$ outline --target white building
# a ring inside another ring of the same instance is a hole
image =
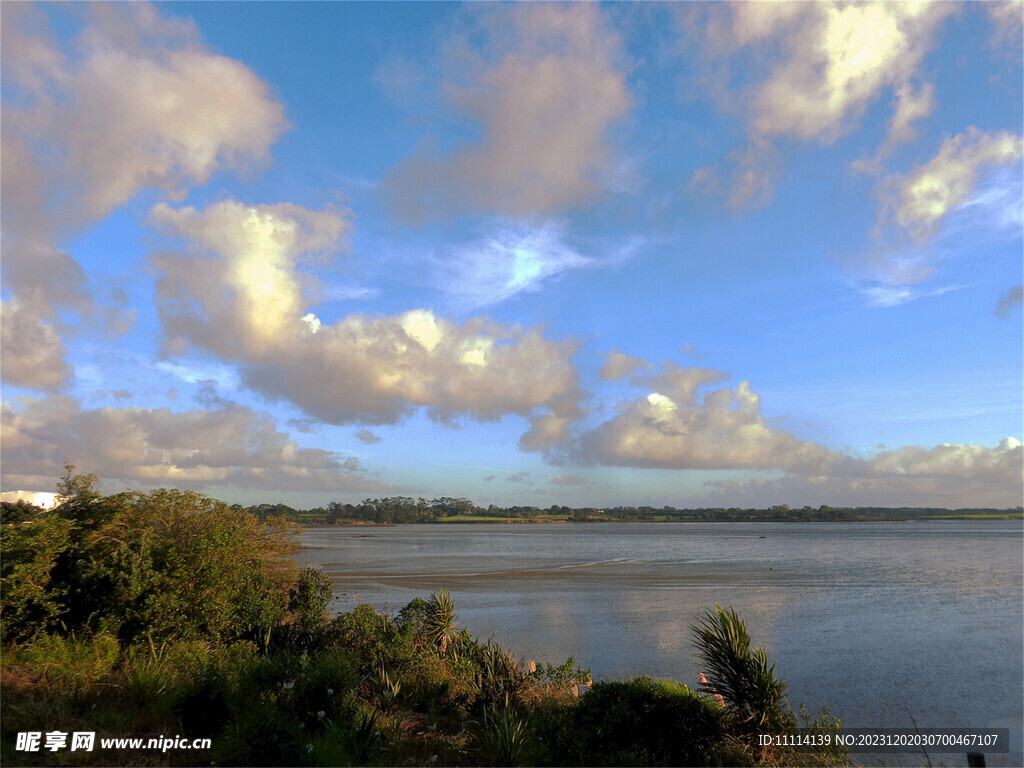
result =
[[[45,509],[50,509],[56,506],[57,502],[57,494],[50,492],[45,492],[25,491],[19,490],[17,491],[7,491],[0,493],[0,502],[10,502],[25,501],[38,507]]]

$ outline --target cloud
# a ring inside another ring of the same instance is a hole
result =
[[[908,83],[900,86],[896,89],[894,114],[890,121],[887,135],[871,160],[857,160],[850,164],[854,172],[875,175],[881,172],[883,163],[898,145],[913,141],[916,136],[914,123],[930,115],[934,107],[934,84],[926,83],[916,90]]]
[[[148,188],[179,196],[190,184],[205,183],[219,170],[246,171],[267,161],[269,147],[286,126],[282,106],[271,98],[265,84],[243,65],[205,49],[192,23],[162,15],[153,5],[136,3],[87,6],[85,25],[67,42],[51,31],[46,14],[25,4],[3,6],[3,66],[4,90],[2,206],[3,221],[4,285],[18,299],[21,337],[47,338],[49,348],[64,328],[57,312],[70,310],[81,317],[116,322],[116,313],[98,313],[80,266],[56,245]],[[52,374],[42,371],[40,380],[19,382],[27,386],[52,387]],[[4,372],[19,369],[16,359],[3,364]],[[30,333],[25,327],[30,318],[40,327]]]
[[[608,353],[606,361],[599,372],[600,378],[604,380],[621,380],[649,366],[645,359],[628,355],[617,350],[613,350]]]
[[[622,412],[581,437],[578,446],[578,458],[612,466],[651,467],[678,469],[787,468],[819,469],[834,460],[834,455],[825,449],[771,428],[760,414],[760,398],[742,381],[735,390],[724,388],[708,392],[698,399],[698,390],[707,384],[722,379],[727,374],[703,368],[682,368],[668,362],[659,375],[634,377],[634,385],[645,385],[655,390],[629,404]]]
[[[290,338],[315,334],[320,320],[305,313],[306,303],[295,264],[299,259],[333,252],[350,225],[343,212],[330,207],[320,212],[289,204],[247,206],[232,200],[223,200],[202,211],[189,207],[174,209],[162,203],[151,209],[149,223],[170,236],[186,238],[195,244],[192,255],[166,254],[154,258],[155,265],[168,276],[158,282],[158,306],[173,350],[187,340],[223,355],[252,359],[272,353]],[[205,318],[199,322],[192,311],[196,301],[203,307]],[[231,288],[230,296],[225,296],[225,288]],[[207,252],[220,255],[209,258]]]
[[[369,430],[363,429],[356,432],[354,436],[359,440],[365,444],[373,444],[381,442],[381,438]]]
[[[552,221],[537,227],[522,224],[505,224],[497,228],[489,235],[469,245],[452,248],[442,268],[444,275],[443,289],[460,305],[469,308],[478,308],[498,303],[519,293],[537,291],[544,281],[560,273],[592,264],[590,260],[563,243],[564,227]]]
[[[81,471],[98,473],[105,481],[200,488],[227,486],[273,490],[384,490],[386,486],[368,475],[354,457],[342,457],[331,451],[302,448],[276,429],[271,418],[240,405],[175,412],[168,409],[130,408],[83,409],[75,399],[62,396],[20,399],[18,408],[3,404],[3,482],[5,487],[42,487],[54,483],[69,455]]]
[[[870,2],[853,4],[829,3],[778,4],[792,7],[770,11],[755,3],[734,4],[733,8],[735,41],[745,43],[773,41],[782,44],[782,59],[772,67],[768,78],[757,86],[753,106],[752,126],[762,136],[792,136],[806,140],[832,141],[851,126],[885,87],[901,88],[910,82],[933,41],[938,25],[957,9],[949,3],[891,2]],[[771,13],[770,23],[766,25],[761,17]]]
[[[779,173],[778,151],[762,137],[752,136],[746,147],[731,152],[724,162],[726,169],[724,174],[718,163],[698,168],[690,178],[689,187],[694,197],[704,200],[709,198],[722,200],[732,211],[746,211],[767,206],[772,200],[775,180]]]
[[[798,439],[771,426],[760,412],[760,397],[743,381],[734,389],[701,390],[727,374],[703,368],[683,368],[667,362],[659,373],[632,376],[631,383],[654,391],[625,405],[619,413],[578,438],[569,455],[578,462],[609,466],[685,470],[756,470],[781,474],[772,479],[716,480],[706,485],[713,490],[709,502],[763,506],[775,503],[801,504],[916,505],[1010,506],[1019,503],[1024,481],[1024,451],[1018,438],[1006,438],[995,449],[973,444],[945,444],[933,447],[910,446],[861,459]]]
[[[965,132],[945,139],[935,157],[906,174],[889,176],[879,187],[878,194],[882,204],[882,220],[890,219],[907,231],[919,242],[933,235],[943,217],[970,201],[980,172],[984,169],[1019,163],[1024,153],[1024,139],[1007,131],[986,132],[970,126]]]
[[[923,58],[931,48],[940,23],[957,9],[953,3],[897,2],[882,1],[854,3],[830,2],[752,2],[712,5],[696,10],[684,6],[678,13],[684,48],[701,52],[692,67],[695,81],[728,113],[746,113],[748,133],[747,147],[733,152],[725,162],[731,169],[724,177],[714,165],[699,169],[690,182],[695,191],[724,193],[729,208],[739,211],[766,206],[771,200],[780,164],[772,141],[785,138],[830,143],[856,127],[869,106],[887,90],[895,91],[894,111],[889,134],[873,160],[854,163],[855,171],[877,173],[892,147],[913,137],[912,124],[931,113],[934,88],[929,84],[914,85]]]
[[[459,53],[458,72],[443,84],[448,103],[456,112],[481,126],[479,141],[466,141],[446,152],[435,141],[425,140],[413,157],[395,168],[385,181],[385,192],[397,214],[414,221],[447,217],[467,211],[487,211],[514,217],[556,213],[591,201],[602,191],[602,176],[613,173],[615,152],[608,142],[609,127],[628,113],[631,103],[624,72],[617,68],[621,45],[596,4],[529,4],[491,8],[477,14],[471,34],[452,43]],[[487,40],[483,50],[471,44],[469,40]]]
[[[1012,311],[1024,303],[1024,286],[1016,286],[1011,288],[1002,296],[997,304],[994,314],[1001,319],[1008,318]]]
[[[167,333],[167,350],[178,354],[193,344],[213,352],[224,360],[238,363],[243,384],[269,397],[291,401],[312,417],[334,424],[394,424],[419,407],[436,421],[449,422],[461,417],[490,422],[514,413],[530,420],[533,426],[523,444],[540,451],[565,438],[566,426],[580,416],[578,376],[572,364],[574,343],[547,341],[540,330],[504,325],[478,317],[458,325],[422,308],[391,316],[349,315],[334,323],[325,323],[309,311],[296,264],[316,253],[329,252],[347,227],[346,220],[335,211],[314,212],[292,205],[250,206],[224,200],[200,212],[190,207],[177,210],[161,204],[154,208],[149,220],[169,236],[187,238],[192,247],[185,253],[164,253],[152,258],[158,270],[158,308]]]
[[[1022,180],[1019,163],[1024,154],[1024,140],[1007,131],[984,132],[972,127],[955,136],[945,138],[935,156],[904,174],[891,174],[881,180],[874,191],[881,204],[874,232],[875,244],[866,253],[846,259],[855,287],[866,295],[873,306],[892,306],[925,296],[938,295],[959,288],[953,284],[926,291],[918,287],[930,279],[945,260],[975,256],[982,259],[987,250],[1020,236],[1022,221]]]
[[[996,47],[1008,46],[1020,51],[1022,44],[1022,34],[1024,26],[1024,2],[1020,0],[993,0],[984,6],[993,27],[992,44]]]
[[[551,483],[562,486],[578,486],[587,484],[589,482],[584,478],[577,475],[572,475],[556,474],[556,476],[550,480]]]
[[[983,507],[1004,508],[1018,506],[1023,492],[1024,456],[1019,439],[1008,437],[994,448],[971,444],[945,444],[931,448],[909,447],[880,453],[874,459],[846,459],[834,465],[829,474],[788,474],[776,479],[711,481],[708,485],[713,491],[709,501],[720,499],[725,503],[764,506],[778,503],[818,505],[824,503],[834,506],[922,506],[978,508]]]
[[[52,324],[45,321],[45,317],[33,316],[32,310],[26,310],[15,300],[1,302],[0,308],[0,345],[4,380],[14,385],[44,389],[58,389],[70,375],[70,368],[64,358],[62,343]]]
[[[886,142],[890,145],[909,142],[915,138],[916,133],[913,127],[913,123],[930,115],[934,106],[934,85],[928,82],[915,91],[910,84],[903,84],[896,90],[896,109],[890,124]]]

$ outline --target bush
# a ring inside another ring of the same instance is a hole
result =
[[[743,619],[732,609],[725,610],[716,604],[713,611],[708,611],[692,629],[700,657],[707,669],[705,687],[708,692],[722,698],[736,727],[751,731],[771,729],[776,732],[792,726],[794,722],[786,704],[785,683],[776,676],[774,664],[770,664],[763,648],[750,648],[750,638]]]
[[[128,645],[143,640],[207,639],[217,642],[260,637],[283,620],[290,586],[296,583],[296,568],[289,556],[295,549],[294,526],[278,519],[264,520],[194,492],[162,489],[145,494],[134,492],[102,497],[95,490],[96,476],[73,476],[71,466],[59,486],[62,502],[56,509],[27,522],[5,524],[0,538],[3,596],[0,605],[4,641],[25,640],[44,632],[111,632]],[[309,575],[295,587],[296,616],[307,624],[314,620],[318,584]]]
[[[721,710],[717,705],[681,684],[638,676],[630,681],[595,682],[590,691],[583,695],[576,706],[550,713],[540,724],[541,740],[549,746],[546,764],[608,766],[700,765],[715,764],[725,733]]]
[[[54,580],[53,573],[58,560],[67,549],[71,540],[72,523],[51,514],[27,522],[4,524],[0,541],[0,624],[3,642],[28,640],[39,634],[56,629],[58,617],[64,612],[67,593],[66,585]]]

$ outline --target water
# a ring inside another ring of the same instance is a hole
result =
[[[443,587],[452,592],[461,626],[483,639],[492,636],[524,658],[558,664],[571,654],[599,680],[641,674],[673,678],[695,686],[698,669],[689,631],[697,616],[716,603],[734,607],[745,619],[754,643],[764,647],[789,685],[789,701],[815,712],[825,704],[848,727],[1009,727],[1012,752],[987,755],[988,765],[1023,765],[1021,734],[1024,717],[1024,528],[1019,521],[931,521],[927,522],[778,524],[769,523],[469,525],[317,528],[304,531],[299,563],[323,566],[335,583],[334,611],[350,610],[360,600],[392,614],[413,598]],[[922,755],[858,756],[858,761],[924,765]],[[966,765],[965,755],[930,755],[932,765]]]

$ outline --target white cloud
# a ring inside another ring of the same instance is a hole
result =
[[[877,173],[892,147],[913,137],[912,124],[930,114],[934,104],[931,84],[914,87],[923,58],[930,49],[942,20],[956,11],[955,3],[879,1],[852,3],[827,1],[821,2],[743,2],[709,5],[703,15],[686,9],[678,13],[686,45],[696,45],[702,53],[695,75],[709,95],[728,112],[747,111],[748,145],[727,158],[730,168],[726,201],[734,211],[765,206],[771,199],[779,165],[772,140],[783,138],[830,143],[857,126],[868,107],[887,91],[895,92],[894,111],[888,136],[874,158],[853,163],[854,171]],[[697,189],[716,192],[722,178],[715,165],[700,169],[690,183]],[[738,60],[744,63],[742,77],[732,70]]]
[[[885,87],[902,88],[911,80],[933,41],[934,33],[941,21],[956,10],[952,4],[941,2],[869,2],[853,4],[829,3],[786,4],[799,7],[801,13],[788,13],[773,26],[772,33],[780,32],[785,53],[758,90],[754,103],[753,126],[762,136],[792,135],[802,139],[833,140],[858,119]],[[756,26],[748,17],[765,12],[755,2],[732,5],[737,30]]]
[[[513,216],[558,212],[590,201],[601,191],[600,176],[612,173],[614,153],[606,136],[611,125],[627,113],[631,102],[623,73],[616,65],[621,55],[619,39],[609,28],[598,4],[528,4],[490,8],[477,12],[475,38],[488,40],[484,52],[469,43],[470,35],[457,41],[460,62],[456,76],[443,85],[450,106],[482,127],[481,141],[461,144],[447,154],[425,143],[414,157],[397,167],[384,184],[396,211],[409,219],[444,218],[465,211],[490,211]]]
[[[579,454],[582,459],[614,466],[650,467],[678,469],[785,468],[819,469],[834,460],[834,455],[825,449],[771,428],[760,414],[760,398],[742,381],[735,390],[724,388],[705,393],[700,400],[697,395],[700,388],[723,377],[722,373],[704,368],[681,368],[667,363],[664,371],[656,376],[634,378],[633,384],[653,386],[656,390],[635,400],[622,412],[581,437],[579,441]]]
[[[334,211],[314,212],[292,205],[248,206],[225,200],[202,211],[158,205],[149,218],[168,235],[187,237],[194,245],[187,254],[161,254],[152,260],[162,274],[158,281],[158,307],[168,335],[168,349],[179,354],[191,344],[210,350],[224,360],[240,363],[243,384],[268,396],[288,400],[318,419],[331,423],[393,424],[418,407],[437,421],[450,421],[463,416],[483,421],[496,420],[507,414],[518,414],[534,424],[523,443],[538,451],[565,437],[566,427],[580,415],[578,377],[572,364],[574,343],[546,341],[540,330],[506,326],[480,318],[458,325],[422,308],[391,316],[349,315],[334,323],[310,322],[297,264],[314,252],[330,251],[347,226],[345,219]]]
[[[292,204],[247,206],[232,200],[220,201],[201,211],[191,207],[175,209],[161,203],[152,209],[148,222],[169,235],[187,238],[196,244],[193,255],[166,254],[154,260],[166,277],[158,282],[159,306],[173,349],[188,339],[220,354],[246,359],[271,354],[289,339],[313,335],[320,329],[308,319],[302,283],[294,267],[299,259],[336,251],[340,239],[350,226],[343,212],[332,208],[317,212]],[[190,309],[197,300],[203,307],[206,319],[198,325]],[[225,296],[224,287],[231,287],[230,296]]]
[[[217,170],[245,171],[267,161],[269,147],[286,126],[282,106],[271,98],[265,84],[243,65],[205,49],[192,23],[169,18],[147,3],[87,5],[85,25],[72,41],[57,40],[44,13],[24,4],[3,6],[3,73],[5,84],[2,130],[4,164],[2,199],[4,227],[4,286],[18,298],[22,319],[33,317],[41,327],[30,331],[23,321],[18,330],[28,338],[52,337],[63,330],[57,311],[70,310],[84,317],[98,316],[78,262],[55,245],[150,187],[177,196],[191,184],[207,182]],[[49,386],[45,373],[38,385]]]
[[[1024,139],[1007,131],[986,132],[970,126],[965,132],[945,139],[935,157],[907,174],[889,176],[879,188],[883,219],[890,218],[919,241],[934,234],[939,223],[945,216],[971,200],[979,174],[983,169],[1020,163],[1024,150]]]
[[[532,292],[538,290],[544,281],[560,273],[592,264],[592,260],[581,255],[563,243],[564,227],[551,222],[535,228],[525,224],[505,224],[496,228],[493,233],[469,245],[453,248],[442,268],[445,277],[442,286],[458,305],[474,308],[492,305],[522,292]]]
[[[343,457],[329,451],[301,447],[276,429],[270,417],[234,404],[225,407],[174,412],[168,409],[126,408],[83,409],[77,401],[69,397],[53,396],[44,399],[24,398],[15,406],[3,404],[3,486],[42,487],[55,483],[67,458],[72,456],[80,471],[98,473],[105,481],[200,488],[226,486],[272,490],[386,490],[386,486],[369,476],[354,457]]]
[[[1024,490],[1024,455],[1018,438],[1009,437],[993,448],[970,444],[945,444],[931,448],[911,447],[881,453],[873,459],[861,460],[846,458],[834,465],[829,472],[817,474],[790,473],[776,479],[714,481],[708,484],[714,490],[710,500],[731,504],[751,504],[761,507],[773,504],[851,506],[1005,508],[1019,506]]]
[[[701,392],[702,388],[726,375],[709,369],[679,367],[667,362],[659,374],[632,376],[631,384],[647,388],[649,393],[630,402],[619,413],[579,438],[570,454],[578,462],[610,466],[686,470],[757,470],[782,474],[776,479],[719,480],[710,482],[714,500],[729,504],[748,503],[761,507],[776,503],[800,504],[915,505],[1010,506],[1019,503],[1024,483],[1024,451],[1018,438],[1008,437],[995,448],[966,444],[945,444],[929,448],[910,446],[862,459],[796,438],[771,426],[760,412],[760,399],[744,381],[734,389],[724,388]],[[635,359],[624,371],[637,368]]]

